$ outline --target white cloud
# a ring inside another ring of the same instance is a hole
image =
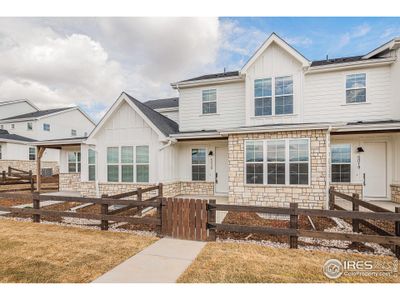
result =
[[[80,103],[93,108],[109,106],[117,97],[124,90],[141,100],[172,95],[176,94],[169,86],[170,82],[182,79],[196,71],[212,68],[216,61],[219,45],[218,40],[219,36],[218,19],[214,18],[2,18],[0,22],[0,99],[8,99],[29,98],[43,107],[49,107]]]
[[[349,44],[351,40],[358,38],[364,37],[366,35],[370,32],[371,28],[368,24],[363,24],[353,28],[350,32],[347,32],[340,36],[338,43],[335,46],[332,50],[335,51],[342,49],[344,47]]]
[[[311,38],[302,36],[298,36],[296,37],[284,37],[284,40],[288,43],[293,46],[300,46],[307,47],[313,44],[313,40]]]

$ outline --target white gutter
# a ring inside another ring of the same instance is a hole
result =
[[[389,58],[371,59],[352,62],[344,63],[337,63],[325,65],[321,66],[311,67],[306,71],[305,70],[304,74],[310,74],[322,72],[336,71],[354,68],[355,67],[362,67],[379,66],[391,64],[396,61],[396,58],[391,57]]]
[[[159,148],[159,152],[160,151],[172,145],[173,144],[174,144],[178,141],[175,139],[169,139],[166,145],[163,145],[163,146]]]
[[[220,133],[222,135],[236,134],[247,133],[270,132],[281,131],[291,131],[308,130],[327,129],[333,124],[326,123],[323,123],[319,124],[292,124],[294,125],[289,124],[284,126],[270,126],[266,127],[258,126],[260,127],[241,128],[221,130]]]
[[[171,137],[171,138],[183,140],[181,139],[190,139],[209,138],[218,138],[223,136],[218,132],[210,134],[211,133],[190,133],[174,134],[170,135]]]
[[[380,130],[400,130],[400,122],[395,122],[397,123],[390,123],[370,124],[365,124],[359,123],[361,124],[347,125],[340,125],[336,126],[331,130],[334,132],[344,132],[359,131]]]
[[[28,142],[26,143],[30,143],[30,144],[39,146],[44,145],[57,145],[76,144],[80,144],[84,143],[87,138],[85,137],[86,138],[78,139],[68,139],[52,141],[51,140],[49,141],[44,140],[44,141]]]
[[[329,209],[329,195],[330,181],[331,183],[330,176],[330,134],[332,130],[332,126],[329,126],[327,131],[326,134],[326,198],[325,209]]]

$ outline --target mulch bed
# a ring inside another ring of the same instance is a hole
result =
[[[228,212],[222,224],[233,224],[251,226],[258,226],[280,228],[289,228],[289,220],[267,219],[260,217],[257,213],[241,212]],[[283,243],[288,243],[288,236],[281,236],[265,234],[253,234],[221,231],[217,231],[217,237],[221,239],[239,239],[243,240],[268,241]],[[337,224],[329,218],[317,217],[312,217],[312,221],[318,230],[322,230],[333,227]],[[305,216],[299,216],[299,228],[309,230],[313,229],[307,217]],[[306,243],[299,241],[299,244],[305,245]]]

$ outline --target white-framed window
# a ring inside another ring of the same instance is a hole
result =
[[[15,124],[11,124],[11,129],[15,129]]]
[[[192,181],[205,181],[206,179],[206,149],[204,148],[193,148],[191,151],[192,174]]]
[[[107,180],[110,182],[149,182],[149,146],[145,145],[139,145],[137,146],[132,146],[110,147],[107,148]]]
[[[27,129],[28,131],[32,131],[33,129],[33,123],[32,122],[28,122],[27,125]]]
[[[96,154],[95,150],[91,149],[88,149],[88,180],[91,181],[95,181],[96,179]]]
[[[119,180],[119,147],[108,147],[107,150],[107,181],[110,182],[118,182]]]
[[[137,182],[149,182],[149,147],[147,146],[137,146],[136,149],[136,170]]]
[[[357,73],[359,74],[354,74],[346,75],[346,103],[361,103],[366,102],[366,73]]]
[[[279,77],[275,78],[275,115],[286,114],[293,114],[293,80],[292,76],[286,76],[284,77]]]
[[[265,116],[276,115],[293,114],[293,76],[282,76],[282,77],[255,79],[254,82],[254,106],[255,110],[254,112],[255,116]],[[274,86],[274,89],[271,87]]]
[[[77,136],[77,131],[75,129],[71,129],[71,136]]]
[[[255,116],[272,115],[272,79],[270,78],[266,78],[264,79],[256,79],[254,82],[254,89],[255,109]]]
[[[0,129],[4,129],[4,125],[0,125]]]
[[[308,185],[310,176],[310,142],[308,138],[300,138],[296,139],[280,139],[258,140],[247,140],[245,148],[245,170],[246,174],[245,178],[246,184],[286,185]]]
[[[81,153],[78,151],[70,151],[72,152],[68,152],[68,172],[71,173],[77,173],[81,172]]]
[[[29,152],[28,154],[29,160],[33,161],[36,160],[36,147],[29,147]]]
[[[331,182],[351,182],[351,144],[331,144]]]
[[[217,93],[216,89],[209,89],[207,90],[203,90],[202,93],[202,113],[205,114],[213,114],[217,112]]]
[[[50,124],[46,123],[44,123],[43,126],[43,130],[46,131],[50,131]]]

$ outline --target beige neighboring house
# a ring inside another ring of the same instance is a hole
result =
[[[96,124],[78,107],[71,107],[43,110],[41,110],[28,100],[5,101],[0,102],[0,172],[7,169],[10,166],[18,169],[27,170],[31,170],[36,174],[36,157],[37,153],[36,146],[31,143],[42,140],[58,138],[64,138],[76,136],[87,136]],[[43,154],[42,161],[42,174],[54,174],[59,172],[60,156],[59,150],[53,149],[49,149]]]
[[[240,70],[206,75],[173,83],[172,87],[179,93],[179,100],[161,99],[143,103],[123,92],[89,136],[80,140],[46,141],[39,144],[61,150],[60,181],[62,190],[79,192],[86,196],[119,193],[136,187],[163,182],[165,196],[186,195],[225,196],[230,203],[258,205],[288,206],[290,202],[299,202],[301,207],[326,208],[330,185],[348,194],[359,193],[365,200],[400,201],[400,84],[400,39],[394,39],[368,53],[357,56],[317,61],[310,61],[277,35],[273,33],[260,47]]]

